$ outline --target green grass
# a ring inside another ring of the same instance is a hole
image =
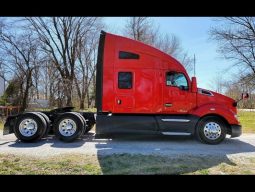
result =
[[[255,158],[235,158],[230,160],[226,157],[190,156],[168,157],[149,155],[141,155],[119,154],[104,156],[82,155],[75,154],[73,155],[64,155],[47,158],[37,158],[23,156],[5,155],[0,155],[0,174],[10,175],[11,174],[19,174],[32,175],[37,174],[41,175],[64,174],[90,174],[94,175],[109,174],[119,174],[123,175],[130,174],[137,174],[141,175],[148,174],[196,174],[200,175],[217,174],[255,174]]]
[[[92,156],[90,157],[78,155],[66,155],[47,158],[36,159],[36,158],[20,156],[8,155],[0,155],[0,174],[8,175],[11,174],[35,175],[36,174],[43,175],[70,174],[99,174],[101,173],[98,165],[91,160],[96,159]]]
[[[239,111],[238,113],[238,117],[243,129],[243,132],[246,133],[255,133],[255,112],[243,111]]]
[[[198,173],[202,175],[209,175],[209,170],[207,169],[201,169],[203,170],[199,170]]]

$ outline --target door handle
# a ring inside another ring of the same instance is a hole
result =
[[[172,103],[165,103],[165,107],[172,107]]]
[[[121,104],[121,100],[119,98],[117,101],[117,104],[121,105],[119,104]]]

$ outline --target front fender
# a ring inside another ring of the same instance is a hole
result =
[[[226,107],[221,105],[215,104],[206,104],[201,106],[200,106],[193,110],[191,112],[192,115],[196,115],[200,117],[202,117],[208,115],[217,115],[221,116],[231,125],[237,125],[241,123],[235,118],[235,113]]]

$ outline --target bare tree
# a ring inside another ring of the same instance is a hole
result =
[[[248,92],[251,96],[252,99],[255,88],[255,17],[225,17],[227,18],[216,19],[220,25],[215,27],[211,29],[210,34],[212,39],[218,42],[218,50],[221,55],[226,59],[233,61],[233,67],[239,67],[239,73],[235,75],[237,80],[229,85],[227,89],[226,94],[236,99],[239,98],[242,92]],[[254,107],[255,105],[254,100],[249,99],[249,101],[240,103],[238,107]]]
[[[31,28],[35,33],[41,42],[42,44],[42,48],[46,53],[51,55],[54,62],[54,66],[56,67],[60,74],[62,79],[63,87],[64,94],[66,98],[66,106],[72,106],[72,100],[73,84],[75,77],[75,69],[77,58],[77,54],[79,50],[79,44],[87,33],[96,29],[94,27],[100,18],[92,17],[55,17],[49,18],[35,17],[32,18],[25,18],[29,23]]]
[[[219,48],[218,51],[223,55],[225,59],[228,59],[234,61],[233,66],[241,66],[243,70],[249,73],[253,73],[255,75],[255,17],[229,17],[218,20],[224,24],[218,27],[212,28],[210,32],[212,39],[217,40]]]
[[[229,83],[228,83],[224,80],[222,75],[221,74],[217,74],[211,81],[209,85],[211,88],[213,90],[218,93],[219,93],[223,94],[225,90],[229,85]]]
[[[26,103],[29,98],[38,99],[42,98],[50,100],[50,106],[56,106],[61,107],[65,105],[70,106],[74,102],[75,104],[80,103],[80,108],[83,109],[86,102],[89,108],[93,102],[95,89],[95,82],[96,58],[99,33],[103,26],[101,18],[91,17],[61,17],[45,18],[29,18],[7,19],[0,18],[1,43],[2,41],[0,54],[1,58],[1,66],[9,78],[14,80],[10,82],[19,83],[19,91],[20,95],[26,94]],[[28,55],[24,53],[23,61],[20,52],[24,52],[36,49],[36,51]],[[7,32],[8,27],[5,27],[6,24],[10,26],[15,25],[15,30],[12,28]],[[24,101],[21,97],[18,101]],[[36,46],[32,43],[36,42]],[[3,28],[5,31],[3,34]]]
[[[4,65],[3,58],[4,57],[0,57],[0,77],[5,80],[6,80],[4,74],[6,70]],[[2,34],[4,26],[4,19],[2,18],[0,18],[0,34]]]
[[[155,25],[150,17],[132,17],[127,19],[126,24],[124,30],[124,35],[125,35],[135,40],[137,40],[153,46],[170,55],[178,59],[187,70],[192,70],[192,59],[188,54],[188,53],[181,48],[180,40],[174,34],[168,35],[170,34],[163,34],[159,33],[159,27]]]
[[[63,87],[61,75],[60,75],[58,70],[55,68],[54,64],[54,60],[48,55],[43,61],[40,66],[39,70],[38,87],[38,91],[43,100],[44,99],[45,99],[49,101],[49,107],[62,107],[65,103],[65,96],[63,92]]]
[[[124,30],[124,34],[125,34],[131,38],[148,44],[153,44],[155,40],[154,38],[155,38],[158,31],[154,26],[153,21],[148,17],[132,17],[127,20]]]
[[[78,95],[80,102],[80,109],[84,109],[84,104],[86,96],[87,98],[88,108],[90,107],[91,99],[90,100],[89,88],[91,87],[96,70],[96,62],[95,58],[97,50],[98,44],[99,34],[96,32],[92,32],[94,33],[89,33],[82,43],[81,41],[80,44],[80,51],[78,54],[78,64],[76,70],[76,76],[75,83],[77,90]]]
[[[1,46],[0,44],[1,53],[4,57],[4,65],[9,68],[13,73],[19,80],[20,92],[22,100],[21,101],[21,110],[25,110],[27,106],[28,98],[29,94],[29,90],[32,86],[32,76],[33,72],[37,66],[37,60],[38,48],[37,50],[38,45],[31,32],[27,31],[28,32],[21,32],[18,34],[13,34],[11,30],[1,30],[0,37]],[[10,27],[7,28],[10,29]]]
[[[172,57],[177,57],[180,52],[181,52],[180,41],[176,36],[172,34],[173,35],[164,34],[166,35],[158,35],[154,43],[155,47],[159,48],[159,49],[168,54],[174,56]]]

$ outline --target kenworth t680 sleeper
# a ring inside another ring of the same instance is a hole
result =
[[[96,86],[96,97],[97,113],[72,112],[73,107],[68,107],[46,112],[28,112],[14,116],[8,116],[4,129],[4,134],[15,133],[16,137],[23,141],[36,141],[46,136],[52,130],[59,139],[69,142],[74,140],[87,133],[93,126],[96,122],[96,136],[100,136],[118,134],[152,134],[175,135],[194,135],[202,142],[210,144],[217,144],[224,140],[226,134],[236,137],[241,135],[241,127],[237,117],[236,101],[223,95],[205,89],[197,88],[196,77],[190,79],[185,69],[177,60],[157,49],[137,41],[101,31],[98,52]]]

